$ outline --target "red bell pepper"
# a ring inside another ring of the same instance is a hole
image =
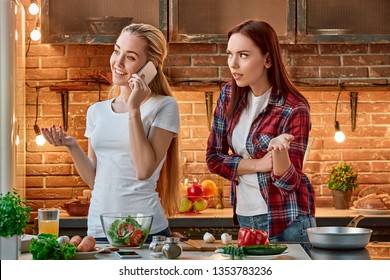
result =
[[[268,245],[269,243],[268,235],[267,231],[248,228],[240,228],[238,234],[238,247],[254,245]]]

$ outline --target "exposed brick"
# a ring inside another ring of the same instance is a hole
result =
[[[325,78],[330,77],[344,78],[349,77],[368,77],[368,68],[364,67],[339,67],[335,68],[331,67],[321,67],[320,70],[320,76]]]
[[[185,67],[181,67],[179,68],[171,68],[171,77],[172,79],[179,78],[186,78],[190,80],[195,80],[193,79],[201,78],[209,80],[216,79],[218,78],[218,69],[216,68],[210,68],[206,67],[200,68]]]
[[[35,164],[42,164],[43,162],[43,155],[40,153],[28,153],[26,156],[26,163]]]
[[[42,67],[45,68],[59,68],[78,67],[89,67],[89,59],[86,57],[43,57],[42,60]]]
[[[47,164],[67,164],[65,163],[71,164],[74,162],[68,152],[56,152],[54,153],[50,152],[46,152],[45,155],[45,159],[44,163]]]
[[[188,55],[168,55],[168,56],[165,62],[165,66],[190,66],[191,64],[191,57]]]
[[[58,199],[63,198],[68,199],[72,198],[72,188],[27,188],[26,191],[26,196],[30,199],[39,199],[43,198],[48,199]]]
[[[192,102],[190,103],[197,102],[205,102],[205,92],[203,91],[175,91],[175,95],[177,100],[181,102]]]
[[[319,77],[319,72],[317,67],[291,67],[289,70],[290,75],[291,75],[297,78],[308,78]]]
[[[179,44],[171,43],[168,48],[169,52],[170,55],[181,54],[195,54],[193,53],[200,54],[208,54],[217,53],[217,49],[218,49],[216,44],[210,44],[202,43],[192,44],[194,43],[189,44],[181,43]]]
[[[191,129],[192,128],[188,127],[181,126],[180,133],[181,133],[180,137],[181,135],[181,139],[187,139],[191,137]]]
[[[370,70],[370,77],[389,77],[390,75],[390,67],[371,67]]]
[[[67,77],[65,69],[60,69],[56,68],[58,69],[26,69],[26,79],[29,80],[63,80]]]
[[[207,145],[208,144],[204,141],[198,141],[200,140],[196,138],[192,138],[190,139],[184,139],[181,141],[182,147],[183,149],[188,150],[205,150]]]
[[[70,169],[70,165],[46,165],[28,164],[26,167],[26,175],[33,176],[42,176],[47,175],[45,176],[51,175],[49,176],[58,175],[64,175],[69,174]]]
[[[340,64],[340,57],[338,56],[311,56],[297,55],[293,55],[291,59],[291,65],[296,66],[319,66],[317,65],[326,66],[339,66]]]
[[[223,56],[192,56],[192,65],[195,66],[226,66],[227,64],[227,56],[225,55]]]
[[[192,114],[193,113],[192,108],[192,104],[190,103],[179,103],[179,111],[181,115],[190,114]]]
[[[50,56],[63,56],[65,52],[65,47],[60,45],[54,45],[42,44],[40,45],[31,45],[29,50],[28,52],[28,56],[43,56],[41,57]]]
[[[210,133],[208,126],[204,126],[206,127],[195,127],[191,128],[191,134],[193,138],[203,138],[203,141],[206,142],[207,142],[208,137]]]
[[[39,57],[26,57],[26,68],[38,68],[40,64],[40,60]]]
[[[205,116],[190,116],[186,115],[188,116],[181,116],[180,120],[181,124],[181,125],[186,126],[192,126],[207,125],[207,117]]]
[[[91,57],[102,56],[106,57],[107,64],[113,51],[113,45],[67,45],[66,55],[70,57],[73,56],[80,57],[84,56]]]
[[[354,55],[348,56],[346,55],[342,57],[344,67],[345,66],[349,66],[358,65],[356,66],[363,65],[365,66],[370,65],[389,65],[390,61],[390,57],[387,55]]]
[[[281,49],[288,51],[288,53],[293,54],[318,54],[318,46],[313,44],[295,44],[293,45],[287,44],[283,45],[281,45]]]
[[[369,46],[370,52],[371,53],[390,53],[390,44],[372,44]]]
[[[85,69],[81,68],[73,69],[69,69],[68,72],[69,79],[74,80],[90,80],[90,79],[94,80],[98,80],[100,76],[100,73],[106,72],[109,70],[109,66],[105,67],[107,68],[99,67],[100,68],[97,67],[93,69]]]
[[[322,54],[346,54],[363,53],[367,53],[368,51],[368,45],[362,44],[321,44],[323,45],[319,45],[321,55]]]
[[[78,176],[48,176],[46,180],[46,187],[85,187],[86,185],[84,181]]]
[[[44,179],[43,175],[42,177],[35,176],[33,177],[31,176],[27,176],[26,179],[26,186],[27,188],[32,187],[43,187],[44,185]]]
[[[90,66],[93,67],[109,67],[109,57],[95,57],[90,59]]]

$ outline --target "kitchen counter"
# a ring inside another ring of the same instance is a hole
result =
[[[261,257],[261,256],[250,257],[250,259],[264,259],[287,260],[390,260],[390,242],[370,242],[365,248],[354,250],[329,250],[310,247],[308,255],[300,244],[287,244],[288,248],[283,254],[276,256]],[[225,260],[229,258],[213,251],[191,251],[191,249],[185,248],[185,244],[183,244],[183,252],[179,259],[182,260]],[[95,255],[90,254],[86,259],[112,260],[119,259],[114,253],[100,253]],[[149,254],[147,243],[141,249],[134,249],[137,253],[141,255],[141,259],[148,260],[157,260]],[[20,257],[21,260],[31,260],[32,258],[31,254],[27,252],[28,253],[22,253]],[[97,248],[103,248],[108,246],[108,244],[97,244]],[[309,246],[309,244],[305,244],[305,246]],[[165,260],[162,257],[161,260]]]
[[[311,259],[308,255],[304,250],[300,244],[287,244],[288,248],[283,254],[275,256],[251,256],[250,259],[267,259],[290,260],[309,260]],[[183,251],[181,255],[177,260],[226,260],[229,258],[213,251]],[[156,258],[152,257],[148,249],[147,243],[142,248],[138,249],[122,249],[125,250],[133,250],[137,252],[141,257],[140,259],[147,260],[167,260],[163,258]],[[113,253],[100,253],[88,259],[110,260],[121,259]],[[20,258],[22,260],[31,260],[32,258],[31,253],[23,253]],[[97,248],[103,248],[109,245],[107,244],[97,244]]]
[[[238,227],[233,225],[232,216],[232,208],[218,209],[210,208],[200,213],[194,213],[178,214],[174,217],[169,219],[169,223],[172,230],[180,232],[194,239],[201,239],[205,231],[215,232],[219,234],[222,232],[227,232],[236,236]],[[317,226],[345,226],[355,217],[360,214],[356,211],[351,209],[317,208],[316,216]],[[371,241],[390,241],[390,215],[366,215],[364,219],[359,222],[358,226],[361,227],[371,228],[373,231]],[[69,217],[66,213],[61,211],[60,224],[60,234],[72,236],[75,235],[86,235],[87,221],[87,217]],[[35,221],[35,226],[37,229],[37,221]],[[37,230],[34,231],[36,235]]]

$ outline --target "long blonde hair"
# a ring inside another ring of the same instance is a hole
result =
[[[167,44],[163,33],[152,25],[136,23],[124,27],[121,33],[128,32],[139,37],[147,42],[146,53],[149,60],[157,62],[157,76],[150,82],[149,87],[154,95],[174,96],[173,92],[165,75],[163,72],[163,62],[165,61],[167,54]],[[179,187],[181,175],[180,172],[180,159],[179,154],[180,146],[179,144],[180,138],[178,134],[177,137],[173,138],[167,152],[166,160],[162,167],[158,181],[156,190],[159,194],[165,213],[168,217],[172,216],[177,213],[179,200]],[[120,93],[120,87],[113,84],[109,90],[109,98],[117,97]]]

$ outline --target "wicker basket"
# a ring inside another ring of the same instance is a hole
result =
[[[98,35],[104,34],[119,35],[120,32],[123,28],[131,23],[133,18],[131,17],[117,17],[108,16],[104,17],[90,17],[86,19],[87,24],[88,23],[91,34],[100,34]]]

